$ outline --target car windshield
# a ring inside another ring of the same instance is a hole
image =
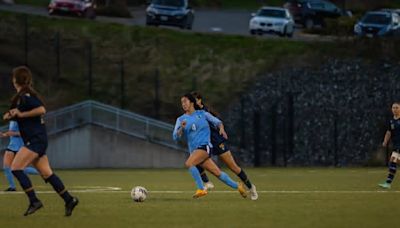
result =
[[[267,9],[263,9],[258,12],[257,16],[266,17],[285,18],[286,16],[286,14],[284,10]]]
[[[177,7],[183,7],[184,5],[184,0],[153,0],[152,3],[158,5],[170,6]]]
[[[374,14],[370,13],[365,16],[362,21],[363,23],[372,24],[378,24],[385,25],[390,24],[391,20],[391,19],[390,15],[386,14]]]

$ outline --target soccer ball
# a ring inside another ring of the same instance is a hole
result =
[[[146,199],[148,191],[143,187],[139,186],[134,187],[131,191],[131,198],[136,202],[142,202]]]

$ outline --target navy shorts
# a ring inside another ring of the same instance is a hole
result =
[[[46,154],[46,150],[48,145],[46,142],[36,142],[30,143],[28,142],[25,146],[25,147],[34,152],[38,154],[40,158]]]
[[[223,142],[218,145],[213,145],[212,151],[212,155],[217,156],[219,156],[226,152],[230,150],[226,143],[224,142]]]
[[[17,151],[7,148],[6,151],[11,152],[15,154],[18,152],[19,151]]]
[[[205,150],[210,156],[210,147],[207,145],[203,145],[196,148],[199,150]]]

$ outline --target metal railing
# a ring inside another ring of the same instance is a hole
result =
[[[160,144],[174,149],[185,150],[182,146],[173,141],[172,137],[173,125],[137,114],[120,109],[112,106],[89,100],[48,113],[45,118],[48,135],[53,135],[65,131],[80,127],[89,124],[99,126],[146,140],[150,142]],[[7,144],[8,140],[2,139],[0,142],[0,147],[5,148]],[[0,129],[0,131],[6,131],[8,127],[3,125]]]

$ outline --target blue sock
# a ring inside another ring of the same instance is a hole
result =
[[[14,188],[15,190],[16,187],[13,174],[12,173],[10,168],[8,167],[4,167],[4,173],[9,184],[10,189],[11,188]]]
[[[23,170],[13,170],[12,172],[19,182],[22,188],[25,192],[28,197],[31,204],[40,200],[36,197],[35,191],[33,190],[31,182],[28,176],[25,174]]]
[[[221,175],[219,177],[220,180],[229,186],[235,189],[238,189],[238,184],[231,179],[225,172],[221,172]]]
[[[35,168],[31,167],[26,167],[24,170],[25,173],[28,174],[34,175],[38,175],[39,173]]]
[[[191,166],[189,169],[190,172],[192,176],[196,183],[197,189],[199,189],[203,190],[204,188],[203,182],[201,178],[200,174],[197,168],[195,167],[197,166]]]

